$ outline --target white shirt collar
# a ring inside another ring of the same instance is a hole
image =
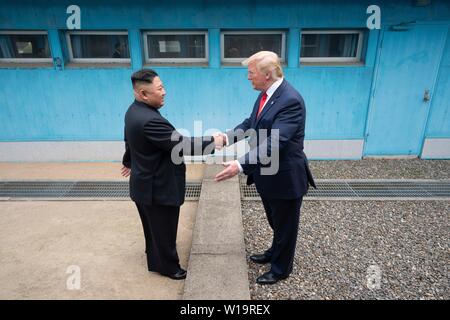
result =
[[[273,83],[266,91],[267,95],[267,100],[265,101],[268,101],[275,91],[276,91],[283,81],[283,78],[281,78]]]

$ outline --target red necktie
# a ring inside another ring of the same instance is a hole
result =
[[[260,101],[259,110],[258,108],[257,118],[258,118],[261,112],[266,101],[267,97],[268,96],[266,92],[264,92]]]

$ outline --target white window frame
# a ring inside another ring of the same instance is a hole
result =
[[[126,31],[66,31],[66,40],[69,57],[70,62],[77,63],[131,63],[131,58],[73,58],[73,51],[70,36],[73,35],[126,35],[128,42],[128,50],[131,57],[131,50],[129,41],[128,32]]]
[[[300,57],[299,59],[300,63],[316,62],[319,63],[335,62],[350,63],[357,63],[361,62],[362,49],[363,45],[364,35],[364,31],[360,30],[351,29],[347,30],[309,30],[301,31],[300,38],[301,43],[301,38],[303,34],[358,34],[358,41],[357,48],[356,57]],[[300,55],[301,53],[301,47],[300,49]]]
[[[43,35],[47,36],[47,41],[49,48],[50,54],[50,58],[0,58],[0,63],[4,62],[25,63],[45,63],[49,62],[51,63],[53,61],[49,37],[48,32],[44,31],[2,31],[4,30],[0,31],[0,35],[15,35],[19,34],[30,35],[38,34],[39,35]]]
[[[145,31],[143,33],[144,55],[146,64],[157,63],[155,64],[183,63],[189,64],[204,63],[208,63],[209,59],[209,50],[208,31]],[[205,35],[205,58],[150,58],[148,50],[148,35]]]
[[[282,36],[281,43],[281,51],[280,62],[285,64],[286,58],[285,60],[286,52],[286,32],[281,30],[269,30],[247,31],[240,30],[238,31],[222,31],[220,41],[221,51],[221,63],[240,63],[247,58],[224,58],[224,39],[225,35],[244,35],[265,34],[279,34]]]

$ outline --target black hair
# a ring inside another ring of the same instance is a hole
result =
[[[142,69],[132,74],[131,79],[133,85],[133,89],[135,87],[137,83],[141,82],[152,83],[154,78],[158,76],[158,75],[154,70],[150,69]]]

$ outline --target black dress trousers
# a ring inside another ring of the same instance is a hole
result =
[[[180,270],[179,258],[177,253],[176,246],[177,231],[179,218],[180,206],[148,205],[135,202],[141,219],[144,232],[146,248],[148,270],[167,275],[173,274]]]
[[[272,199],[262,198],[263,203],[269,224],[273,231],[273,238],[271,246],[264,254],[271,259],[271,271],[275,274],[281,277],[287,277],[292,271],[299,225],[300,214],[300,210],[302,202],[302,197],[290,200],[282,199]]]

